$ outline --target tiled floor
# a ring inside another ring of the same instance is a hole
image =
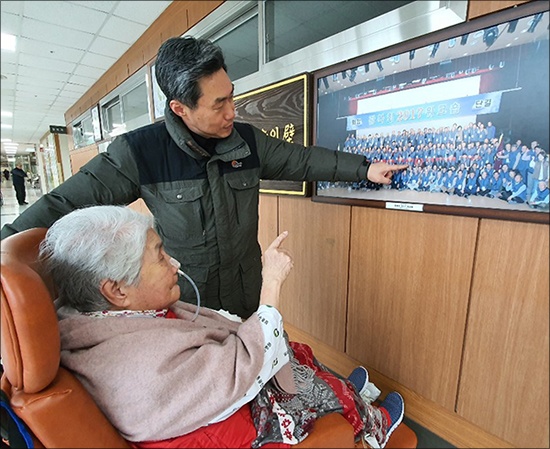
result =
[[[3,203],[1,207],[1,227],[8,223],[11,223],[22,212],[43,195],[39,188],[33,188],[27,185],[26,188],[26,201],[30,204],[21,206],[17,202],[14,189],[11,180],[7,181],[3,179],[0,187],[1,189],[3,199]]]

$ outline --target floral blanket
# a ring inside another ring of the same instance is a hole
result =
[[[385,437],[386,417],[370,404],[366,404],[349,381],[330,371],[315,358],[310,347],[304,344],[289,342],[294,379],[298,390],[298,394],[287,394],[278,387],[275,380],[270,380],[251,403],[252,415],[257,432],[257,437],[251,447],[256,448],[270,442],[297,444],[306,438],[311,431],[315,420],[329,413],[341,413],[353,426],[356,439],[361,438],[365,433],[376,434],[377,439]]]

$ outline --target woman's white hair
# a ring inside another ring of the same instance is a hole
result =
[[[57,220],[49,229],[40,247],[40,258],[51,275],[58,290],[60,303],[83,312],[90,312],[110,309],[111,305],[100,292],[100,285],[103,280],[110,280],[135,285],[139,282],[139,278],[148,230],[154,227],[154,219],[152,215],[144,215],[124,206],[93,206],[73,211]]]

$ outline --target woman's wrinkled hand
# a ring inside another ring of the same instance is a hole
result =
[[[293,267],[293,259],[290,253],[287,249],[281,247],[281,245],[288,235],[288,230],[278,236],[270,245],[264,253],[262,259],[263,266],[262,271],[262,289],[260,303],[277,307],[279,302],[279,297],[280,289]]]
[[[263,281],[275,281],[282,284],[287,277],[293,267],[293,259],[289,251],[281,247],[281,245],[288,235],[288,231],[284,231],[272,242],[263,255],[263,269],[262,273]]]

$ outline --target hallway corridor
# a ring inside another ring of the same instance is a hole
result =
[[[19,216],[19,214],[25,210],[42,196],[41,188],[34,188],[27,184],[26,187],[26,201],[30,204],[21,206],[17,202],[15,192],[11,180],[7,181],[3,178],[1,185],[1,189],[3,201],[1,208],[1,228],[6,224],[11,223]]]

